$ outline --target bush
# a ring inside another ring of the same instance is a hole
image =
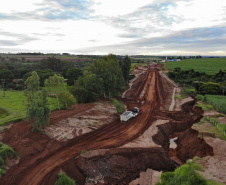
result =
[[[55,185],[75,185],[75,180],[72,179],[65,174],[65,173],[62,172],[58,174],[58,179],[55,183]]]
[[[183,89],[182,94],[184,94],[188,96],[189,95],[196,95],[196,93],[197,93],[195,89],[191,88],[184,88],[184,91]]]
[[[116,100],[118,99],[113,99],[113,103],[116,107],[118,115],[119,114],[120,114],[125,110],[123,102]]]
[[[221,87],[219,83],[207,82],[208,83],[204,83],[204,85],[202,85],[199,89],[199,93],[204,95],[205,94],[214,94],[212,95],[220,94],[221,92]]]
[[[161,178],[161,182],[160,182],[156,185],[207,185],[207,181],[197,172],[196,173],[195,169],[202,170],[202,168],[197,164],[193,161],[192,160],[188,162],[186,163],[188,164],[183,165],[175,170],[174,172],[166,172],[162,173]]]

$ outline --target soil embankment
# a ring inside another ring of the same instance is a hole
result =
[[[89,176],[89,171],[97,167],[94,158],[90,158],[86,160],[80,158],[75,160],[75,157],[80,155],[83,150],[87,151],[99,149],[110,149],[103,157],[97,156],[101,163],[107,164],[109,160],[113,161],[114,167],[110,168],[114,175],[109,178],[105,175],[102,179],[106,183],[112,181],[118,184],[125,182],[127,183],[138,177],[141,171],[145,171],[149,168],[160,170],[172,170],[174,166],[167,153],[169,149],[169,138],[176,132],[182,132],[191,127],[192,124],[200,119],[202,112],[194,108],[195,100],[186,104],[181,112],[172,112],[164,111],[159,107],[164,107],[172,90],[171,86],[159,75],[155,67],[153,65],[137,79],[126,94],[123,100],[129,109],[135,106],[140,107],[140,114],[127,123],[120,123],[119,119],[107,125],[104,125],[98,129],[74,138],[65,142],[57,141],[53,139],[50,140],[47,136],[35,133],[29,133],[29,123],[22,127],[23,123],[17,123],[10,128],[3,137],[4,142],[12,146],[18,151],[22,151],[22,148],[26,149],[35,148],[32,153],[24,153],[20,163],[11,168],[1,180],[1,183],[5,185],[23,185],[54,184],[57,178],[57,173],[62,169],[73,178],[75,178],[78,184],[84,184],[84,175]],[[134,140],[140,136],[158,119],[171,121],[157,127],[161,130],[153,137],[153,141],[162,147],[146,149],[127,149],[129,148],[114,149]],[[85,104],[83,109],[64,111],[56,111],[51,114],[51,124],[72,116],[79,112],[92,108],[93,104]],[[88,163],[93,164],[90,169],[86,169],[85,164]],[[36,147],[35,141],[42,144],[42,148]],[[26,126],[27,129],[23,136],[21,129]],[[187,137],[185,140],[178,136],[178,141],[186,142]],[[117,176],[117,171],[121,169],[122,176]],[[33,137],[32,143],[26,142]],[[132,170],[130,174],[128,172],[130,166]],[[203,151],[210,149],[203,147]],[[25,146],[27,147],[20,147],[21,143]],[[207,155],[213,153],[203,152]],[[184,144],[179,151],[184,149]]]

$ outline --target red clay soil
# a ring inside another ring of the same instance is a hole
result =
[[[149,168],[160,171],[171,171],[175,169],[175,167],[173,163],[170,159],[165,151],[161,148],[129,148],[131,149],[125,148],[114,148],[116,149],[111,149],[107,151],[102,157],[102,155],[89,157],[84,156],[80,156],[77,163],[78,167],[84,172],[87,177],[92,179],[96,177],[104,180],[105,184],[129,184],[131,181],[131,179],[136,179],[139,175],[140,171],[145,171]]]
[[[21,121],[23,122],[16,123],[8,130],[7,130],[3,136],[3,143],[5,143],[9,145],[15,149],[15,151],[24,157],[30,155],[36,154],[41,151],[43,151],[49,142],[54,142],[58,143],[58,141],[53,141],[47,136],[46,135],[39,132],[31,133],[32,128],[32,124],[28,121]],[[60,110],[51,112],[50,118],[51,116],[50,124],[53,124],[64,119],[88,110],[95,106],[95,104],[91,103],[89,104],[83,104],[75,105],[72,109],[68,110]]]
[[[27,121],[26,124],[20,123],[15,124],[16,126],[11,127],[7,133],[3,137],[3,141],[17,150],[15,151],[21,151],[20,145],[24,143],[31,138],[32,142],[28,142],[28,146],[24,147],[26,150],[29,148],[33,149],[32,153],[24,152],[24,156],[17,165],[8,170],[1,180],[1,184],[8,185],[36,185],[40,184],[47,185],[47,184],[51,185],[55,183],[59,169],[66,169],[69,174],[81,182],[84,182],[84,177],[79,169],[73,165],[75,161],[72,160],[84,150],[106,149],[119,147],[139,137],[158,117],[170,119],[173,126],[163,124],[166,128],[160,129],[160,135],[155,137],[156,143],[160,143],[167,152],[167,144],[171,135],[175,132],[179,132],[184,131],[189,128],[196,121],[200,118],[201,111],[196,114],[193,109],[193,105],[187,105],[180,113],[176,112],[172,113],[160,111],[160,105],[163,103],[165,94],[164,93],[165,89],[164,82],[160,83],[158,78],[162,78],[154,67],[148,69],[145,75],[143,75],[137,80],[125,97],[132,97],[131,101],[127,99],[124,101],[130,110],[135,104],[140,108],[140,114],[127,123],[120,123],[119,119],[111,123],[91,132],[74,138],[65,142],[58,142],[55,140],[48,140],[47,137],[38,133],[28,133],[31,127]],[[65,118],[77,113],[74,109],[69,111],[54,111],[51,115],[51,124]],[[142,165],[143,158],[135,157],[137,159],[134,167],[139,164]],[[127,149],[128,151],[126,156],[131,156],[136,155]],[[130,178],[126,179],[126,182],[133,180],[134,176],[132,174]],[[73,174],[69,172],[74,170],[77,169],[79,173]],[[44,145],[41,147],[37,147],[35,142]],[[157,162],[151,166],[154,168],[158,165]],[[116,182],[123,182],[125,179],[122,179]],[[35,150],[37,150],[37,154],[33,154]],[[140,172],[142,169],[136,169]],[[18,142],[14,140],[20,140]]]

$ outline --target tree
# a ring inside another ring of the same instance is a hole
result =
[[[59,99],[62,104],[65,104],[66,109],[70,108],[73,104],[76,104],[76,100],[74,96],[68,91],[64,91],[66,92],[60,94]]]
[[[32,104],[29,106],[27,111],[29,118],[33,123],[33,127],[32,131],[37,131],[49,124],[50,116],[50,110],[47,98],[47,92],[46,90],[42,90],[44,91],[38,93],[38,98],[34,100]]]
[[[7,69],[1,69],[0,72],[0,80],[2,81],[0,81],[2,85],[3,89],[3,97],[5,97],[5,85],[6,85],[10,82],[11,82],[14,77],[13,73],[9,70]]]
[[[91,102],[95,100],[100,97],[103,91],[103,81],[100,77],[99,79],[96,74],[87,74],[87,75],[83,77],[78,77],[80,78],[76,81],[75,86],[74,93],[76,98],[78,102],[85,103]]]
[[[199,92],[199,93],[204,95],[205,94],[211,94],[216,95],[221,93],[221,88],[220,84],[211,82],[206,82],[208,83],[204,83],[201,87],[200,85]]]
[[[32,76],[28,77],[28,78],[25,82],[25,83],[27,87],[25,91],[25,95],[27,98],[27,114],[30,120],[32,121],[33,125],[33,131],[36,131],[40,129],[40,127],[45,127],[43,126],[48,125],[50,116],[49,117],[50,111],[48,104],[47,95],[47,93],[44,89],[42,92],[38,92],[40,83],[38,74],[34,71],[33,73],[32,71]]]
[[[28,103],[29,105],[32,104],[36,97],[36,93],[39,89],[39,83],[40,85],[39,79],[40,79],[37,73],[37,72],[34,71],[30,77],[29,76],[25,82],[26,87],[25,94],[27,97]]]
[[[47,78],[45,81],[45,85],[49,91],[50,92],[56,95],[56,96],[58,103],[58,108],[60,111],[60,105],[59,98],[60,94],[64,93],[66,89],[64,85],[64,78],[55,74],[54,76],[50,76],[48,80]]]
[[[80,77],[78,76],[82,76],[83,73],[81,72],[83,71],[77,68],[71,68],[73,69],[68,69],[66,73],[67,83],[67,84],[71,86],[72,85],[74,85],[74,82]]]
[[[123,75],[125,81],[128,85],[129,80],[129,76],[131,64],[131,61],[129,57],[128,56],[127,54],[126,57],[120,60],[119,62]]]
[[[94,61],[94,63],[89,66],[88,71],[91,73],[96,74],[97,78],[101,78],[103,81],[103,89],[105,98],[110,98],[114,95],[115,95],[120,91],[121,91],[124,84],[124,80],[121,68],[120,67],[119,63],[117,60],[116,55],[110,54],[108,56],[98,60]]]

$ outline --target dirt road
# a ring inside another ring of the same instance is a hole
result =
[[[46,175],[47,175],[62,165],[62,164],[80,154],[84,150],[90,150],[102,148],[111,148],[120,146],[136,138],[144,132],[150,125],[153,121],[153,112],[158,110],[159,108],[156,87],[158,80],[157,70],[150,70],[150,68],[144,76],[142,77],[146,80],[140,83],[140,92],[136,92],[137,96],[133,100],[141,99],[146,102],[140,106],[140,115],[135,118],[128,123],[121,123],[118,121],[112,123],[104,126],[99,129],[94,131],[75,138],[65,143],[58,143],[54,144],[54,142],[48,144],[42,153],[36,155],[30,156],[24,159],[17,165],[9,170],[3,178],[1,183],[5,185],[17,185],[15,184],[24,185],[28,185],[49,184]],[[132,92],[135,89],[131,89]],[[127,106],[130,106],[129,102]],[[142,97],[139,95],[142,94]]]
[[[191,127],[193,123],[197,121],[201,118],[202,112],[193,109],[194,101],[189,102],[184,106],[183,111],[177,111],[170,112],[166,111],[168,108],[173,87],[159,74],[154,65],[143,72],[133,83],[130,89],[124,95],[123,101],[127,106],[129,110],[136,106],[140,108],[140,114],[126,123],[121,123],[119,119],[107,125],[104,125],[98,129],[74,138],[65,142],[60,142],[54,139],[50,140],[47,136],[39,134],[30,133],[29,123],[22,123],[14,124],[3,138],[10,146],[14,145],[16,149],[18,145],[23,141],[25,146],[25,150],[27,145],[38,142],[40,146],[31,152],[26,151],[19,163],[7,171],[6,175],[4,175],[0,182],[3,185],[51,185],[55,183],[59,169],[66,166],[74,160],[83,150],[108,149],[115,148],[123,145],[139,137],[149,128],[152,123],[158,119],[169,120],[169,123],[159,126],[160,130],[157,134],[153,136],[153,140],[156,144],[161,145],[166,153],[169,147],[169,139],[174,132],[182,132]],[[202,148],[202,152],[179,143],[191,140],[188,138],[185,140],[179,139],[177,152],[180,154],[187,152],[193,154],[188,157],[193,157],[197,155],[201,157],[211,154],[212,150],[206,145],[204,141],[196,142],[201,139],[197,137],[193,139],[191,144],[197,146],[197,148]],[[82,110],[78,108],[78,110],[62,111],[60,112],[56,111],[51,114],[51,124],[65,118],[65,114],[69,117]],[[95,106],[91,104],[83,104],[83,110]],[[25,125],[27,131],[23,133],[23,129],[19,131],[20,125],[22,129]],[[31,138],[36,142],[26,142]],[[143,161],[142,157],[136,162]],[[26,136],[18,137],[26,133]],[[13,137],[17,135],[18,140]],[[80,175],[78,173],[72,177]],[[33,147],[28,146],[29,149]],[[134,179],[127,179],[128,181]]]

